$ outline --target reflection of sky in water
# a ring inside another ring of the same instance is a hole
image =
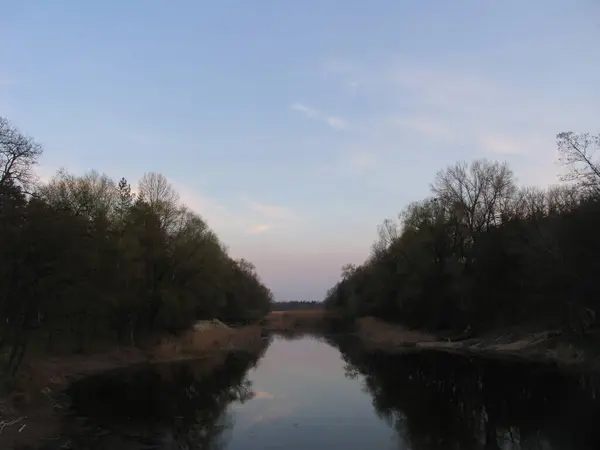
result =
[[[362,390],[361,379],[350,380],[344,377],[344,363],[338,351],[322,341],[309,337],[297,340],[286,340],[276,337],[258,366],[249,373],[256,396],[243,405],[237,404],[231,407],[235,426],[231,432],[228,449],[243,450],[284,448],[289,449],[341,449],[346,450],[370,448],[383,449],[397,447],[393,431],[375,415],[370,396]]]

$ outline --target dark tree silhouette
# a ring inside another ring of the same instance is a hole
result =
[[[598,146],[598,137],[560,133],[559,145],[570,171],[569,179],[581,181],[579,185],[564,185],[547,189],[517,188],[508,165],[484,160],[457,164],[439,172],[431,187],[434,197],[407,205],[396,222],[387,219],[379,229],[379,237],[368,260],[358,267],[343,267],[340,281],[330,289],[324,302],[327,308],[343,312],[348,319],[370,315],[416,328],[459,332],[467,329],[477,332],[496,327],[518,325],[553,326],[578,336],[588,334],[595,325],[596,312],[600,306],[600,287],[596,279],[600,269],[600,233],[600,180],[597,162],[591,156],[592,147]]]
[[[93,171],[79,177],[62,170],[47,184],[35,184],[35,165],[41,153],[41,147],[22,135],[4,119],[0,118],[0,281],[0,353],[7,355],[3,369],[8,378],[14,375],[32,339],[52,349],[84,351],[95,343],[136,343],[141,339],[155,339],[166,333],[175,333],[188,328],[199,319],[219,318],[234,324],[259,320],[269,311],[273,295],[262,283],[249,262],[231,258],[215,233],[201,217],[178,202],[178,195],[164,175],[153,173],[145,175],[140,182],[137,196],[133,194],[127,180],[122,178],[118,184],[107,176]]]

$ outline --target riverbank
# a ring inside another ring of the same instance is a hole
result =
[[[188,359],[209,359],[230,351],[258,351],[261,343],[261,328],[257,326],[249,326],[238,328],[231,328],[221,324],[208,322],[178,337],[164,339],[157,345],[145,348],[133,347],[117,347],[105,352],[89,354],[71,354],[50,356],[37,354],[28,355],[23,363],[12,391],[0,399],[0,449],[34,449],[46,442],[54,439],[59,426],[62,413],[68,408],[68,403],[62,392],[73,382],[91,375],[141,363],[178,361]]]
[[[272,311],[265,319],[263,327],[266,331],[273,332],[292,332],[303,331],[308,332],[313,331],[318,332],[325,328],[331,315],[323,309],[313,309],[309,310]]]
[[[398,325],[389,324],[371,317],[356,320],[356,332],[367,350],[391,353],[403,353],[424,350],[433,350],[459,354],[536,362],[554,363],[564,367],[600,371],[600,355],[587,344],[580,343],[576,344],[568,340],[557,330],[532,330],[521,327],[516,327],[499,330],[476,336],[455,340],[445,339],[433,334],[408,329]]]

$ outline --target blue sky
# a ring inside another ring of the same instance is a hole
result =
[[[205,2],[181,0],[77,1],[36,1],[3,2],[0,20],[0,112],[46,147],[39,174],[47,178],[61,166],[79,174],[94,168],[117,179],[124,175],[133,183],[146,171],[160,171],[173,182],[185,203],[203,215],[236,255],[252,260],[278,300],[317,299],[337,280],[342,263],[364,261],[376,236],[376,226],[386,217],[395,217],[407,202],[425,197],[436,171],[456,161],[481,157],[508,160],[522,184],[545,185],[556,182],[555,133],[565,130],[598,132],[600,112],[600,3],[595,0],[539,0],[371,1],[337,0]]]

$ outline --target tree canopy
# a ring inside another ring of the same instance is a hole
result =
[[[135,195],[127,179],[116,181],[95,171],[80,176],[61,170],[46,184],[35,183],[35,167],[41,154],[41,146],[22,134],[5,119],[0,119],[0,286],[0,350],[7,354],[7,373],[14,373],[32,337],[39,336],[50,347],[67,344],[75,350],[84,350],[90,343],[100,340],[127,343],[184,330],[200,319],[218,318],[229,323],[243,323],[261,318],[270,310],[272,294],[259,278],[250,262],[229,257],[224,245],[203,218],[180,203],[177,193],[166,177],[157,173],[146,173],[140,181]]]
[[[379,228],[379,237],[368,259],[360,266],[343,266],[340,281],[328,291],[325,301],[326,308],[340,310],[348,317],[372,316],[427,330],[481,331],[494,327],[523,324],[559,327],[580,335],[594,324],[600,291],[596,278],[600,270],[600,237],[597,231],[600,226],[600,173],[589,150],[600,141],[587,135],[560,133],[557,140],[568,172],[567,179],[578,182],[544,189],[518,186],[508,164],[482,159],[469,163],[460,162],[438,172],[432,184],[430,197],[410,204],[400,213],[397,220],[386,220]]]

